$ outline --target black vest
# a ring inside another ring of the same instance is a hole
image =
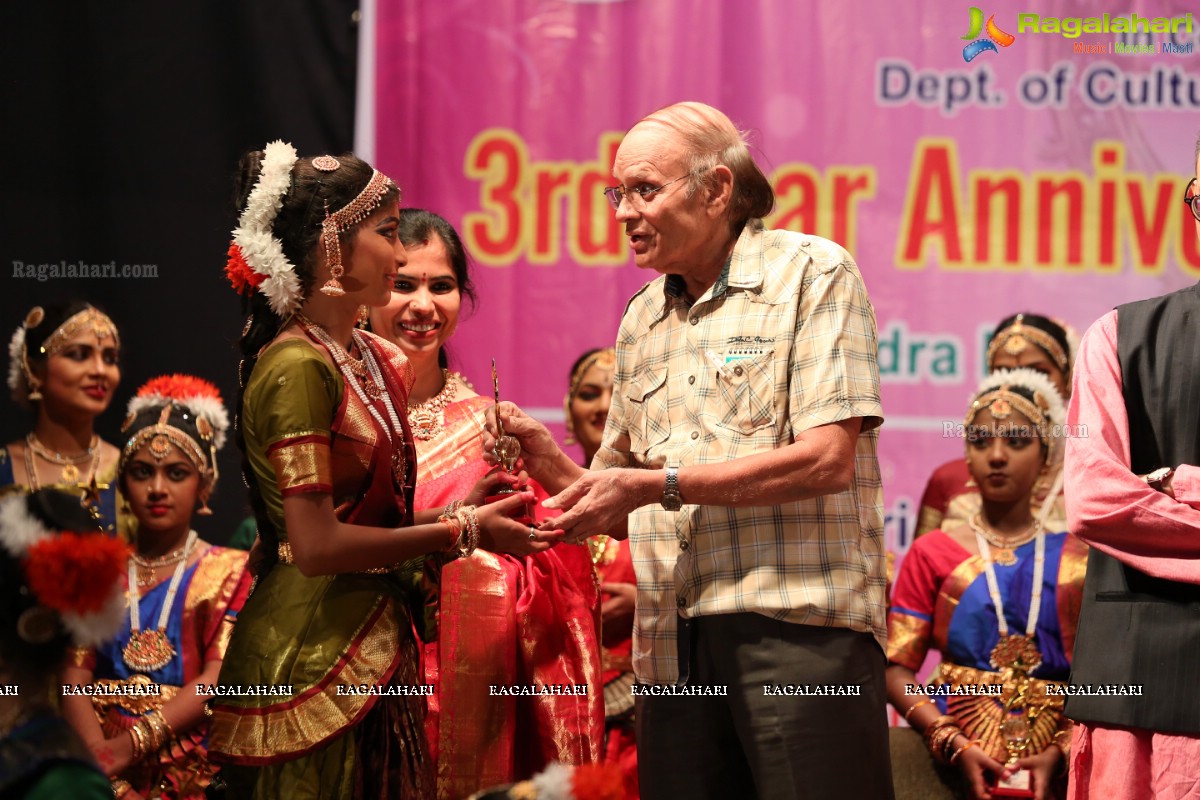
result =
[[[1079,685],[1137,684],[1143,686],[1143,696],[1069,697],[1066,706],[1067,716],[1080,721],[1136,727],[1174,733],[1200,734],[1200,586],[1153,578],[1094,549],[1090,550],[1070,682]],[[1118,307],[1117,349],[1129,426],[1132,472],[1143,475],[1163,466],[1200,465],[1200,288],[1199,284],[1174,293]]]

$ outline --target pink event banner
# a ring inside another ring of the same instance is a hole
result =
[[[963,454],[962,441],[944,428],[959,421],[983,369],[984,341],[994,322],[1023,309],[1061,318],[1081,331],[1114,305],[1180,288],[1200,278],[1200,248],[1182,196],[1194,169],[1200,90],[1200,26],[1183,3],[1137,2],[1136,9],[1093,2],[1031,2],[1037,13],[948,2],[902,5],[879,2],[628,0],[573,2],[549,0],[397,0],[380,4],[376,34],[376,156],[380,167],[403,183],[406,204],[436,210],[458,227],[474,259],[479,302],[452,341],[452,358],[479,387],[486,383],[488,361],[497,358],[505,395],[561,428],[561,405],[571,361],[586,348],[612,344],[626,301],[652,275],[637,270],[602,193],[623,131],[653,109],[685,98],[714,104],[750,133],[756,157],[775,183],[779,205],[769,224],[833,238],[856,255],[877,312],[885,421],[880,442],[891,548],[907,550],[924,481],[936,465]]]

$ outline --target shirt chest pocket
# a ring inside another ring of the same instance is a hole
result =
[[[670,433],[670,426],[666,383],[667,371],[665,366],[657,369],[644,368],[636,374],[626,390],[627,407],[631,414],[629,427],[630,447],[634,453],[644,454],[652,448],[666,441]]]
[[[749,434],[774,423],[776,418],[774,372],[774,354],[771,349],[759,355],[740,359],[726,363],[722,375],[718,376],[718,386],[721,402],[718,425],[745,434]]]

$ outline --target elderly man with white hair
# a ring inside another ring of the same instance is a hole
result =
[[[628,132],[617,152],[609,196],[639,267],[660,273],[630,300],[618,334],[614,395],[601,448],[587,471],[560,451],[544,428],[508,403],[499,408],[506,432],[520,439],[528,472],[558,495],[545,504],[566,510],[542,527],[563,529],[568,543],[599,532],[630,536],[637,581],[633,666],[638,680],[637,727],[642,797],[891,798],[885,706],[885,562],[877,439],[881,422],[875,317],[856,263],[840,245],[808,234],[764,229],[761,219],[774,207],[774,190],[749,153],[744,137],[724,113],[701,103],[682,102],[649,114]]]

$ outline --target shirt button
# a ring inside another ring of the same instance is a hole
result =
[[[734,374],[740,377],[743,373],[743,368],[740,366],[736,366],[734,369]]]
[[[688,381],[689,385],[691,385],[695,383],[695,376],[693,376],[695,375],[689,376]]]
[[[691,439],[695,440],[699,438],[699,434],[700,435],[698,431],[693,431],[691,434]]]
[[[693,326],[698,324],[700,322],[699,321],[698,317],[691,317],[690,322]]]
[[[681,550],[686,552],[690,547],[690,544],[688,540],[684,539],[679,542],[679,546]]]
[[[677,597],[677,607],[682,608],[686,608],[687,604],[687,600],[682,594]]]

